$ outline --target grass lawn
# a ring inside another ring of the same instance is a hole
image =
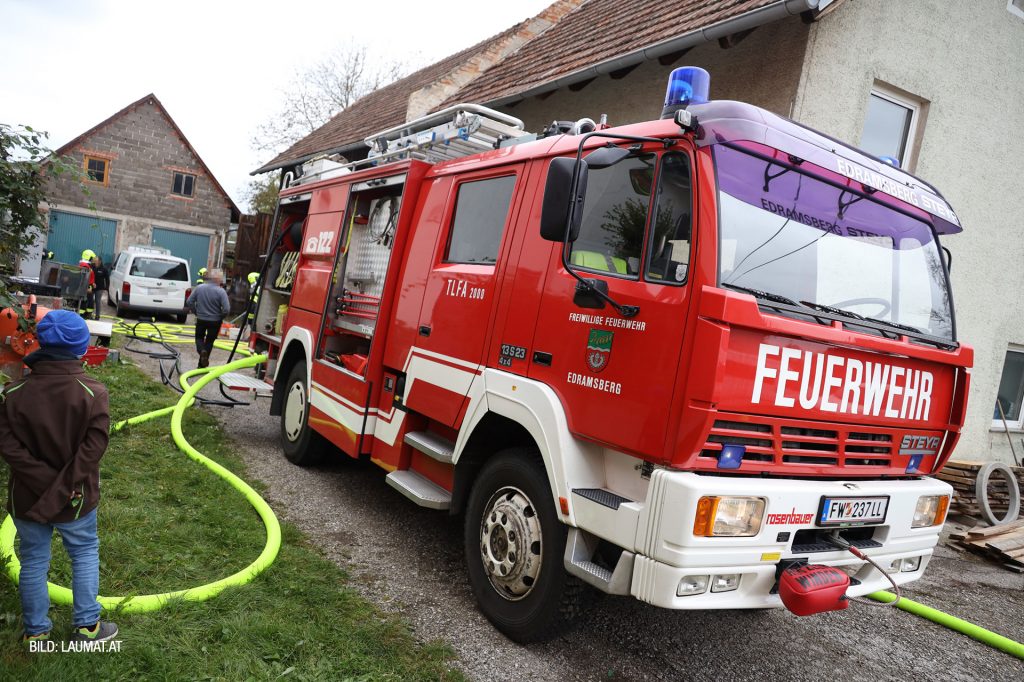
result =
[[[454,655],[443,643],[418,643],[405,622],[380,612],[348,586],[345,572],[319,555],[294,526],[283,524],[283,546],[275,563],[249,585],[229,589],[205,603],[177,603],[150,614],[104,614],[120,626],[121,652],[28,654],[21,641],[20,605],[17,590],[5,575],[0,576],[0,680],[273,680],[416,680],[461,679],[460,673],[450,670]],[[178,451],[171,438],[168,417],[132,427],[113,436],[101,467],[102,499],[99,509],[102,595],[157,593],[194,586],[224,577],[248,565],[260,552],[266,540],[263,525],[251,506],[228,484]],[[177,396],[129,365],[110,365],[93,372],[110,389],[112,422],[174,403]],[[186,412],[184,435],[201,452],[245,478],[244,466],[212,417],[197,408]],[[69,563],[59,540],[55,542],[50,580],[70,586]],[[55,638],[66,639],[70,629],[70,605],[51,608]],[[0,479],[6,492],[7,466],[0,464]]]

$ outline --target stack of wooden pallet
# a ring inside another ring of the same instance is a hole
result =
[[[977,517],[982,516],[976,495],[976,479],[979,470],[984,466],[985,462],[950,461],[936,476],[954,487],[953,508],[962,513]],[[1005,517],[1009,500],[1009,491],[1005,478],[994,474],[990,479],[988,487],[990,506],[994,514],[1000,518]],[[1019,488],[1024,491],[1024,467],[1011,467],[1018,481]],[[1022,515],[1024,515],[1024,506],[1021,507]]]
[[[993,559],[1009,569],[1019,572],[1024,572],[1024,519],[1001,525],[974,529],[961,533],[954,533],[949,535],[949,539],[970,551]]]

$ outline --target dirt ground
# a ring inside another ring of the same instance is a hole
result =
[[[601,597],[575,630],[551,642],[527,646],[515,644],[493,629],[476,608],[465,573],[460,519],[415,506],[386,484],[382,470],[342,456],[318,468],[302,469],[287,462],[280,451],[278,418],[268,416],[269,400],[262,399],[247,407],[210,408],[237,443],[251,475],[267,484],[267,500],[280,516],[298,525],[326,555],[349,571],[358,588],[384,609],[404,613],[421,639],[444,639],[457,652],[461,669],[471,678],[481,680],[685,680],[712,679],[865,680],[898,679],[960,680],[1024,680],[1024,662],[938,625],[893,608],[873,608],[856,604],[845,610],[801,619],[783,610],[682,612],[657,609],[627,597]],[[942,543],[923,579],[906,587],[905,594],[912,599],[967,620],[1018,641],[1024,641],[1024,577]],[[154,376],[158,375],[155,361],[125,353]],[[184,345],[183,367],[195,367],[196,354]],[[216,350],[212,362],[223,362],[227,354]]]

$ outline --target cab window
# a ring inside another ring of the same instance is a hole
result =
[[[570,262],[578,268],[636,280],[639,273],[656,159],[655,154],[645,154],[628,159],[606,168],[590,170],[579,235],[571,249]]]
[[[685,154],[669,153],[664,155],[658,181],[655,215],[648,245],[648,258],[645,273],[645,280],[667,284],[682,284],[687,280],[690,256],[692,212],[691,179],[689,159]]]
[[[444,262],[474,264],[495,264],[511,202],[516,176],[509,175],[464,183],[459,186],[455,210]]]

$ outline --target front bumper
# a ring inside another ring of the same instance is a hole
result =
[[[622,501],[616,509],[573,494],[573,509],[578,528],[624,548],[633,568],[628,592],[643,601],[662,607],[677,609],[721,609],[782,607],[781,600],[773,591],[778,563],[794,559],[806,559],[810,562],[840,567],[858,581],[847,593],[856,597],[891,586],[888,580],[875,568],[844,550],[809,551],[807,543],[795,544],[798,531],[817,529],[814,522],[822,496],[889,496],[889,503],[885,521],[870,527],[871,540],[879,545],[861,550],[887,570],[894,560],[921,556],[917,570],[893,572],[892,577],[900,585],[920,578],[939,539],[940,526],[912,529],[911,521],[919,497],[952,493],[949,485],[930,478],[884,481],[829,481],[728,477],[655,469],[644,502]],[[766,499],[765,522],[757,536],[745,538],[694,536],[693,529],[698,499],[707,495],[759,496]],[[737,590],[677,596],[677,589],[684,577],[740,575]],[[776,521],[809,516],[810,524],[767,523],[773,514]]]

